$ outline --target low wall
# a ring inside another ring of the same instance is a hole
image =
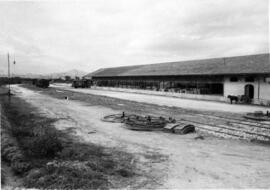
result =
[[[171,97],[183,98],[194,99],[203,100],[220,101],[227,101],[227,99],[222,96],[210,95],[189,94],[183,93],[168,92],[158,91],[148,90],[134,89],[122,88],[104,87],[103,87],[94,86],[90,88],[101,90],[108,90],[112,91],[125,92],[143,94],[157,95]]]
[[[256,99],[256,97],[253,101],[253,105],[254,104],[265,106],[270,106],[270,100],[262,99]]]

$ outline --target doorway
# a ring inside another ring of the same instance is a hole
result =
[[[254,86],[250,84],[246,85],[245,86],[245,96],[246,96],[251,99],[255,98],[254,97]]]

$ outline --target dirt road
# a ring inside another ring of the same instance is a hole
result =
[[[130,100],[138,102],[142,102],[164,106],[172,106],[184,108],[200,110],[217,111],[221,111],[237,113],[244,113],[258,111],[263,111],[265,112],[270,109],[269,107],[258,106],[252,105],[231,104],[227,103],[217,102],[198,100],[187,99],[181,98],[177,98],[161,96],[142,94],[138,94],[123,92],[111,91],[107,90],[85,89],[74,89],[68,85],[58,84],[54,84],[49,86],[66,89],[76,92],[80,92],[90,94],[100,95],[107,96],[115,98],[119,98],[127,100]]]
[[[154,176],[152,182],[159,188],[262,188],[270,188],[270,183],[269,179],[270,173],[270,147],[251,143],[231,140],[226,140],[210,137],[203,140],[195,140],[193,134],[181,136],[159,132],[139,132],[127,130],[117,123],[106,123],[99,120],[104,116],[110,114],[118,113],[118,111],[108,108],[103,105],[97,106],[91,106],[85,102],[61,100],[27,89],[15,85],[11,88],[16,95],[30,103],[35,107],[39,108],[40,112],[48,117],[61,119],[54,125],[59,129],[73,129],[72,132],[83,141],[96,143],[133,153],[138,159],[138,165],[145,174]],[[152,184],[141,184],[140,188],[150,188]],[[147,154],[149,157],[142,157],[141,154]],[[139,180],[133,183],[140,183]],[[129,187],[134,187],[132,183]]]

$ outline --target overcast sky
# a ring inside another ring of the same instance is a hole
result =
[[[142,64],[193,59],[263,53],[269,52],[269,45],[268,0],[89,0],[87,1],[49,1],[23,2],[19,1],[11,2],[0,2],[0,73],[6,72],[6,53],[10,51],[12,58],[15,53],[17,63],[13,69],[14,73],[41,73],[60,72],[75,69],[91,72],[100,68],[127,65]]]

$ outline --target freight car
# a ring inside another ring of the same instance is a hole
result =
[[[92,84],[92,81],[91,80],[83,79],[81,80],[74,80],[72,83],[72,87],[77,88],[90,88]]]
[[[43,88],[48,88],[50,83],[50,81],[46,79],[33,79],[32,84],[38,87]]]

